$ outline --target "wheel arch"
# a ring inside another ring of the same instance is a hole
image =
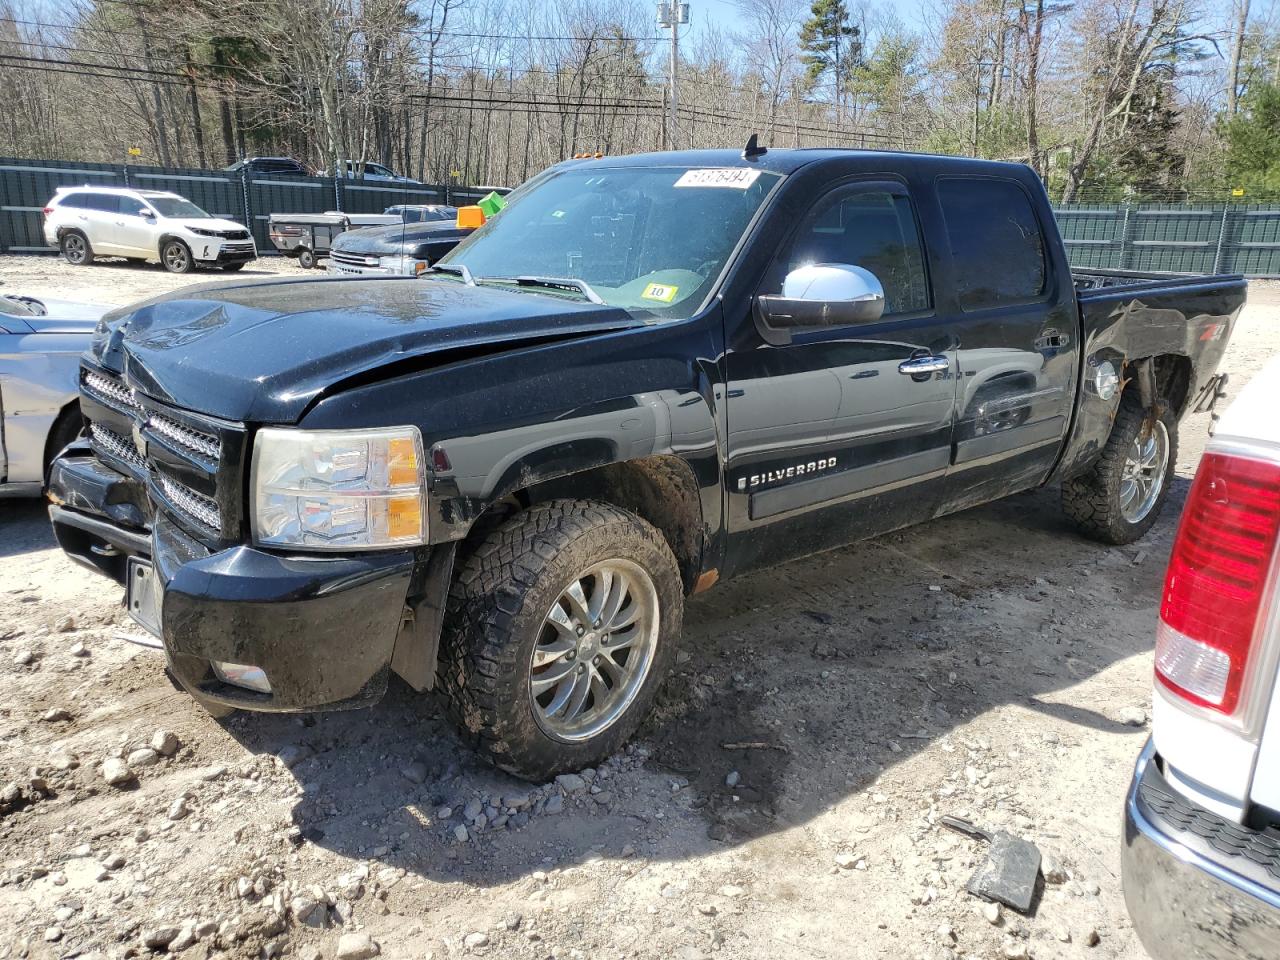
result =
[[[684,458],[674,454],[659,454],[636,459],[611,462],[518,487],[502,498],[491,503],[473,524],[463,545],[485,534],[494,521],[504,519],[512,513],[546,501],[561,499],[584,499],[601,501],[636,514],[658,530],[676,558],[687,594],[693,590],[702,572],[704,552],[708,538],[703,515],[700,485],[692,467]]]
[[[42,461],[43,469],[43,474],[47,477],[49,467],[52,463],[53,459],[60,450],[58,446],[58,440],[64,431],[66,425],[74,419],[79,419],[83,422],[79,399],[75,398],[66,403],[58,412],[46,436]]]
[[[191,245],[186,239],[179,235],[171,232],[162,233],[157,242],[157,256],[161,256],[165,245],[171,241],[181,242],[190,254],[192,250]]]

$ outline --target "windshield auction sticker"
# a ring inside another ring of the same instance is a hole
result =
[[[705,168],[688,170],[673,185],[678,188],[697,187],[713,187],[737,189],[747,189],[759,178],[760,171],[755,169],[739,168]]]
[[[642,298],[668,303],[672,303],[678,293],[679,286],[654,283],[650,283],[641,294]]]

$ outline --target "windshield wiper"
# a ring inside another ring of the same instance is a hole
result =
[[[460,263],[454,264],[442,264],[438,263],[433,265],[429,268],[429,272],[440,272],[454,274],[458,276],[467,286],[475,286],[476,282],[470,271],[465,265]]]
[[[485,277],[479,278],[478,282],[514,283],[520,286],[537,287],[577,292],[585,299],[596,304],[602,304],[606,303],[586,281],[575,278],[546,277],[527,275],[510,277]]]

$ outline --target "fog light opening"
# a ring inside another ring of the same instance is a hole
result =
[[[221,681],[230,685],[239,687],[266,694],[271,693],[271,686],[263,669],[253,665],[213,661],[211,663],[214,674]]]

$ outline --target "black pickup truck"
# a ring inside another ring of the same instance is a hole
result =
[[[566,161],[523,185],[505,208],[421,278],[284,280],[191,287],[108,316],[83,362],[80,385],[88,438],[56,459],[48,486],[56,535],[69,555],[125,584],[129,611],[158,637],[175,680],[212,710],[308,711],[369,705],[395,672],[418,691],[437,686],[465,736],[497,766],[532,779],[588,765],[615,751],[643,718],[677,650],[685,597],[738,575],[1045,484],[1061,484],[1064,510],[1086,535],[1114,544],[1141,537],[1160,512],[1174,467],[1179,418],[1217,395],[1216,371],[1247,290],[1242,277],[1164,278],[1072,272],[1043,188],[1026,166],[921,155],[834,150],[747,149]]]

